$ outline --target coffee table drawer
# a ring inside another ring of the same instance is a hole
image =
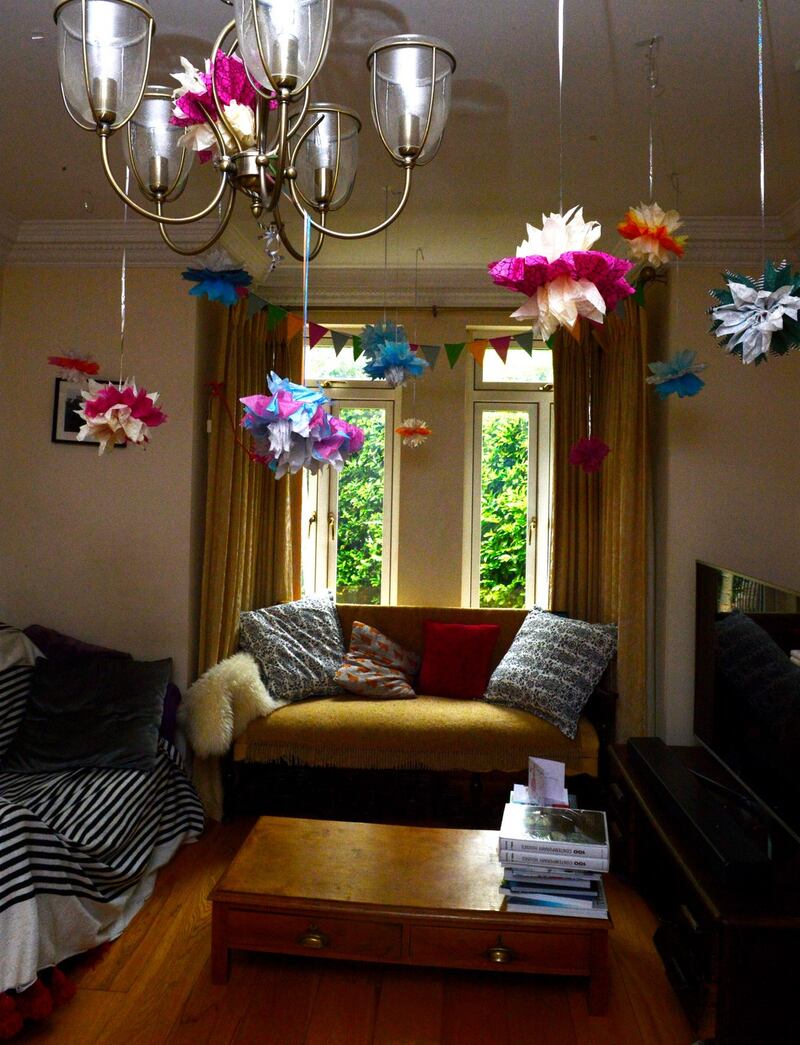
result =
[[[524,932],[483,929],[416,926],[411,929],[410,942],[410,958],[415,963],[476,968],[503,967],[528,971],[546,971],[557,974],[574,975],[587,975],[590,963],[590,942],[588,933],[564,934],[532,930]]]
[[[305,915],[285,914],[230,908],[225,913],[225,938],[228,947],[281,952],[306,953],[310,955],[395,960],[402,956],[402,925],[398,923],[356,920]]]

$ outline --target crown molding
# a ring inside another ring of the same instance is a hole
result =
[[[128,264],[151,268],[174,268],[182,264],[181,258],[164,244],[154,223],[134,218],[127,222],[120,220],[25,221],[18,224],[15,238],[7,253],[5,264],[23,266],[57,265],[61,267],[91,268],[115,266],[120,264],[121,250],[125,247]],[[191,243],[212,236],[217,222],[204,220],[193,225],[191,229]]]
[[[392,268],[391,307],[437,306],[444,308],[495,308],[509,310],[509,292],[493,284],[484,265],[473,266],[431,267],[417,271],[412,267]],[[355,267],[325,266],[314,263],[310,285],[309,304],[315,308],[356,307],[383,307],[387,298],[384,271],[374,267]],[[255,290],[260,296],[278,301],[284,306],[299,306],[301,301],[297,266],[284,268],[280,266],[264,280],[255,282]]]
[[[17,240],[19,232],[19,224],[15,218],[4,211],[0,210],[0,264],[5,264],[9,257]]]
[[[161,240],[153,224],[134,217],[130,220],[20,221],[0,211],[0,263],[14,266],[117,267],[124,245],[129,265],[150,268],[173,268],[192,262],[175,255]],[[402,307],[415,304],[414,281],[418,282],[416,300],[445,307],[506,308],[508,293],[490,283],[483,264],[419,268],[418,274],[410,267],[393,271],[400,288],[393,291],[393,301]],[[688,268],[711,266],[724,269],[753,266],[760,267],[763,260],[761,220],[757,217],[685,216],[684,229],[691,240],[682,266]],[[312,295],[315,307],[333,307],[344,303],[358,307],[383,305],[385,292],[384,271],[371,267],[313,265]],[[765,253],[776,260],[795,256],[800,248],[800,199],[777,218],[768,218],[765,227]],[[262,281],[262,293],[272,293],[284,300],[298,300],[298,265],[284,264]],[[236,229],[229,229],[222,241],[255,272],[262,258],[256,245]],[[190,227],[191,242],[201,241],[212,234],[216,223],[209,218]]]

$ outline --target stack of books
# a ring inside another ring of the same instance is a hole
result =
[[[500,891],[508,897],[507,911],[576,917],[609,918],[602,876],[609,871],[609,845],[605,812],[599,811],[525,804],[511,800],[505,808],[499,836],[499,858],[504,870]]]

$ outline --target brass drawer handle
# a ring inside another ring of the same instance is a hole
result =
[[[312,949],[322,949],[328,946],[329,942],[328,937],[324,934],[315,926],[311,926],[307,931],[298,938],[298,942],[301,946]]]
[[[499,945],[487,949],[486,958],[491,962],[499,964],[504,964],[512,962],[515,957],[514,952],[505,946]]]

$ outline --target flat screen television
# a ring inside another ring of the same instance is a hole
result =
[[[790,652],[800,650],[800,594],[730,570],[698,561],[696,568],[696,635],[694,729],[696,738],[734,775],[748,800],[754,799],[774,828],[776,819],[789,834],[791,848],[800,843],[800,665],[794,662]]]

